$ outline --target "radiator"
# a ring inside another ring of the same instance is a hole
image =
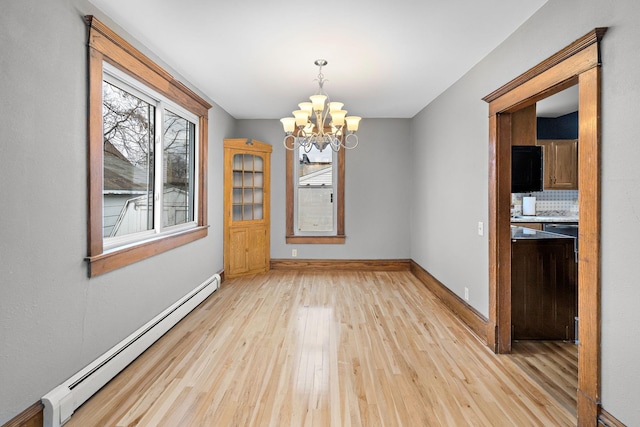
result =
[[[44,396],[42,400],[44,407],[44,427],[59,427],[68,421],[74,411],[163,335],[211,294],[220,287],[220,276],[215,274],[199,286],[101,356],[93,362]]]

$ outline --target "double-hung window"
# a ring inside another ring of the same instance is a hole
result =
[[[206,218],[206,177],[207,111],[210,106],[196,95],[94,18],[86,17],[90,26],[89,93],[89,276],[98,275],[176,247],[207,235]]]
[[[295,183],[294,200],[294,224],[295,234],[302,236],[308,235],[327,236],[336,235],[336,209],[337,203],[334,203],[335,189],[334,185],[337,181],[336,170],[333,166],[337,159],[337,155],[334,151],[325,149],[321,152],[314,146],[308,153],[301,147],[296,150],[298,155],[298,161],[294,162],[295,170],[293,175]]]
[[[287,243],[344,243],[344,150],[335,152],[329,148],[320,151],[314,147],[308,151],[301,147],[294,150],[287,150],[287,221],[287,232],[286,239]]]

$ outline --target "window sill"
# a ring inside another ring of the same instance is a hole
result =
[[[94,277],[117,269],[134,263],[202,238],[206,237],[208,233],[208,226],[200,226],[198,227],[171,235],[142,242],[133,246],[129,246],[125,248],[117,249],[94,256],[87,257],[86,259],[89,263],[89,277]]]
[[[286,243],[289,244],[344,244],[346,240],[346,235],[338,235],[336,236],[286,236]]]

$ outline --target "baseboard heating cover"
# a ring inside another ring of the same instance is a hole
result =
[[[221,277],[215,274],[199,286],[112,348],[86,367],[44,396],[42,400],[44,407],[44,427],[58,427],[67,422],[75,410],[87,400],[170,329],[216,290],[220,287]]]

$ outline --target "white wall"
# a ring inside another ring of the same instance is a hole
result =
[[[109,24],[85,0],[13,0],[3,2],[0,17],[0,236],[0,424],[6,422],[146,322],[222,268],[222,139],[233,134],[234,120],[216,105],[209,113],[209,237],[89,280],[85,258],[87,254],[87,140],[86,136],[87,106],[87,32],[82,16],[92,12]]]
[[[418,114],[412,122],[412,177],[414,200],[411,210],[411,258],[462,298],[466,286],[469,290],[469,303],[484,315],[488,317],[488,245],[487,241],[488,193],[488,128],[486,104],[481,100],[482,95],[472,83],[463,79]],[[484,236],[478,234],[478,222],[483,222]]]
[[[636,361],[640,358],[640,343],[634,330],[640,319],[637,303],[640,299],[640,288],[637,284],[640,268],[637,257],[640,252],[640,241],[634,237],[640,235],[640,171],[637,165],[640,149],[637,139],[637,114],[640,95],[640,58],[637,54],[640,47],[640,3],[635,0],[551,0],[526,23],[460,80],[414,118],[412,148],[415,201],[412,206],[412,226],[411,257],[462,297],[464,286],[470,287],[470,303],[486,316],[488,309],[488,241],[476,235],[476,222],[487,218],[488,106],[480,99],[596,27],[610,27],[602,43],[602,302],[602,402],[605,409],[627,425],[640,425],[640,406],[636,403],[640,392],[640,369]]]
[[[291,258],[291,249],[297,249],[298,258],[323,259],[409,259],[409,230],[410,178],[409,165],[410,119],[363,119],[360,126],[358,147],[346,153],[345,178],[345,225],[346,243],[338,245],[285,244],[286,208],[285,150],[282,141],[284,135],[279,120],[239,120],[236,136],[256,139],[273,145],[271,188],[271,257],[280,259]]]

